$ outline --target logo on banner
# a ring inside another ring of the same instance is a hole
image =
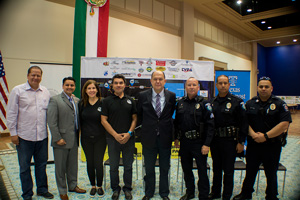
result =
[[[174,66],[178,63],[174,60],[173,60],[168,63],[172,66]]]
[[[238,77],[236,76],[229,76],[229,80],[230,86],[236,86],[237,81]]]
[[[156,61],[156,66],[166,66],[166,61]]]
[[[147,72],[151,72],[152,70],[152,69],[149,65],[146,69]]]
[[[114,60],[111,64],[118,65],[120,64]]]
[[[182,71],[185,72],[192,72],[192,68],[182,68]]]
[[[102,63],[104,64],[102,65],[106,66],[109,66],[109,62],[107,61]]]
[[[152,63],[151,59],[149,59],[146,63],[149,65],[153,64]]]
[[[116,76],[114,75],[118,74],[116,70],[115,69],[112,73],[112,76]]]
[[[136,64],[136,62],[131,60],[126,60],[121,63],[125,64]]]
[[[136,73],[120,73],[126,77],[129,77],[136,76]]]
[[[141,67],[144,63],[144,61],[139,61],[139,65],[140,63]]]
[[[141,73],[137,73],[139,74],[136,76],[141,77]]]
[[[144,69],[143,68],[139,68],[138,70],[140,73],[144,72]]]
[[[104,76],[107,76],[108,75],[108,71],[105,71],[104,74]]]
[[[194,66],[189,62],[191,61],[186,60],[185,63],[182,63],[182,66]]]
[[[173,67],[167,67],[167,69],[171,72],[179,72],[180,69],[176,67],[171,68]]]
[[[156,67],[157,72],[158,71],[162,71],[162,72],[166,70],[166,68],[162,66],[158,66],[160,67]]]
[[[134,78],[133,80],[132,78],[129,82],[131,86],[133,86],[135,82]]]

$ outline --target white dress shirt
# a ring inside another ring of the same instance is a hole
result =
[[[50,97],[49,91],[44,87],[40,85],[37,91],[31,88],[28,82],[14,87],[9,96],[7,108],[7,125],[9,129],[11,136],[15,136],[17,135],[21,138],[28,141],[40,141],[48,137],[46,117],[47,109]]]
[[[163,111],[165,104],[165,100],[164,89],[159,93],[160,97],[161,107],[161,112]],[[156,106],[156,97],[157,93],[155,92],[153,88],[152,89],[152,103],[154,110]]]

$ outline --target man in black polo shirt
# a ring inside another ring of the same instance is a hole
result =
[[[124,166],[124,171],[123,178],[125,186],[123,188],[125,195],[125,199],[132,199],[132,193],[131,195],[132,185],[132,168],[134,148],[134,137],[132,137],[132,133],[136,126],[137,118],[137,114],[136,105],[133,99],[128,96],[124,94],[125,85],[126,81],[124,76],[120,74],[116,74],[112,79],[112,84],[113,94],[104,99],[102,107],[101,122],[108,134],[107,135],[108,152],[110,160],[110,171],[111,187],[113,191],[112,199],[117,200],[119,197],[121,188],[119,185],[119,173],[118,169],[119,167],[120,153],[122,150],[122,154]]]

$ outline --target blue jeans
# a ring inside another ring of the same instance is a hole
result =
[[[21,196],[25,199],[33,196],[33,183],[32,179],[30,166],[32,157],[34,158],[35,166],[35,173],[37,189],[37,194],[42,194],[48,192],[47,176],[46,171],[46,166],[48,158],[48,138],[41,141],[26,141],[19,137],[19,145],[15,146],[17,147],[18,157],[20,169],[20,176],[23,194]]]

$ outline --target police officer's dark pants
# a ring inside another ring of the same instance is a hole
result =
[[[267,180],[266,199],[277,199],[278,192],[277,183],[277,174],[278,166],[280,158],[281,150],[281,145],[280,141],[257,144],[258,143],[248,143],[246,154],[246,159],[247,163],[246,168],[246,175],[244,180],[242,189],[242,193],[247,196],[251,196],[254,191],[253,187],[255,182],[256,176],[261,162],[264,166],[265,173]]]
[[[132,171],[133,155],[135,146],[134,145],[134,139],[135,138],[131,137],[126,144],[121,144],[114,139],[112,138],[107,138],[108,150],[109,157],[110,161],[110,173],[111,187],[113,191],[117,191],[116,190],[120,191],[121,189],[119,185],[119,167],[120,153],[122,150],[122,155],[124,167],[123,179],[125,186],[123,187],[123,191],[129,190],[130,192],[132,189]]]
[[[157,155],[159,154],[159,169],[160,173],[159,182],[159,193],[161,197],[167,197],[169,194],[169,186],[168,175],[170,167],[170,163],[171,147],[167,148],[162,147],[160,141],[160,136],[157,136],[156,143],[156,145],[152,147],[147,147],[143,146],[143,151],[145,166],[146,176],[144,177],[145,183],[145,195],[149,197],[153,197],[155,190],[155,163],[157,159]]]
[[[189,139],[185,139],[180,141],[180,152],[182,168],[184,173],[184,178],[186,185],[187,190],[185,191],[189,194],[194,194],[195,192],[195,181],[194,176],[192,171],[193,165],[193,158],[195,158],[197,166],[198,172],[198,176],[199,180],[198,181],[199,199],[207,199],[209,192],[209,180],[207,174],[207,155],[202,155],[201,150],[202,146],[203,145],[199,143],[195,143],[187,141],[185,141]]]
[[[227,199],[231,197],[233,189],[234,181],[234,164],[236,157],[236,148],[237,142],[233,139],[235,138],[223,138],[215,137],[212,142],[211,145],[211,152],[213,163],[213,180],[212,193],[216,194],[220,194],[221,193],[222,183],[222,176],[224,177],[223,184],[223,198]],[[223,170],[224,172],[224,176],[223,175]]]

